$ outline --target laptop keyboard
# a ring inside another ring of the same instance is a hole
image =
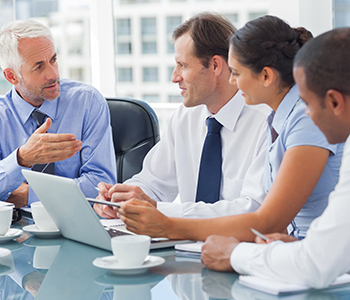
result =
[[[115,229],[110,227],[107,227],[105,228],[108,233],[112,239],[112,237],[113,237],[125,235],[130,235],[130,233],[120,230]]]

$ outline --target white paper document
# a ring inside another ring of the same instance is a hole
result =
[[[194,242],[196,243],[181,244],[175,245],[175,250],[179,250],[188,252],[201,253],[202,247],[204,243],[202,242]]]
[[[294,284],[290,284],[270,279],[265,279],[254,276],[244,275],[240,275],[238,282],[242,285],[268,293],[276,295],[295,293],[310,290],[311,288],[305,285]],[[343,274],[335,279],[335,280],[331,285],[331,287],[343,284],[350,283],[350,274]]]
[[[202,242],[194,242],[196,243],[179,244],[175,245],[176,255],[178,256],[194,258],[199,258],[201,257],[201,253],[202,247],[204,243]]]

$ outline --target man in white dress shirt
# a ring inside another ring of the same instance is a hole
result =
[[[236,86],[229,85],[230,71],[228,65],[229,38],[234,34],[236,28],[227,20],[218,14],[201,13],[181,24],[174,32],[176,66],[173,72],[172,81],[178,84],[183,98],[183,103],[172,117],[160,141],[148,154],[145,158],[142,171],[122,184],[108,185],[103,183],[99,184],[100,192],[99,199],[118,202],[135,198],[150,202],[167,216],[177,217],[206,218],[250,212],[256,210],[264,199],[265,194],[261,185],[265,155],[266,108],[252,108],[247,106],[241,93]],[[221,133],[222,149],[221,184],[219,201],[209,204],[202,201],[196,202],[196,190],[202,150],[207,131],[206,121],[207,117],[213,117],[222,124]],[[101,205],[94,205],[95,210],[103,217],[116,218],[115,210]],[[180,202],[172,202],[179,196]]]
[[[290,283],[303,284],[316,288],[321,288],[330,285],[337,276],[350,271],[350,220],[349,216],[350,206],[350,63],[349,53],[350,45],[350,28],[340,28],[325,33],[306,43],[298,53],[294,62],[294,76],[300,92],[300,96],[307,105],[307,112],[316,124],[324,133],[331,144],[346,142],[340,172],[339,182],[329,197],[329,202],[328,206],[321,216],[313,221],[304,240],[297,241],[292,237],[280,234],[270,234],[266,243],[260,237],[255,240],[260,244],[246,243],[240,243],[237,239],[215,236],[209,237],[202,249],[202,260],[210,269],[225,271],[233,269],[239,273],[260,276]]]

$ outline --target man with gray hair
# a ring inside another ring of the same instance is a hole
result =
[[[23,178],[21,170],[25,168],[31,168],[36,171],[45,172],[74,179],[86,196],[96,197],[97,193],[95,187],[101,181],[106,181],[111,183],[116,181],[116,169],[108,106],[106,101],[96,89],[88,85],[60,78],[58,68],[57,55],[50,30],[37,21],[29,20],[11,22],[0,31],[0,63],[4,76],[14,86],[5,96],[0,98],[0,134],[2,138],[0,142],[0,200],[14,203],[17,208],[29,205],[38,199]]]

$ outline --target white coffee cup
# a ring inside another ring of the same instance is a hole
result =
[[[32,214],[33,219],[35,224],[38,228],[39,230],[46,231],[58,231],[58,229],[56,225],[45,208],[41,202],[35,202],[31,204]]]
[[[10,228],[12,220],[13,210],[14,205],[3,205],[5,206],[0,206],[0,236],[2,236],[6,235],[6,234]]]
[[[148,254],[150,249],[150,237],[145,235],[126,235],[122,236],[118,236],[111,239],[111,245],[113,253],[116,258],[118,262],[118,265],[128,267],[141,266],[144,262],[144,261]]]

